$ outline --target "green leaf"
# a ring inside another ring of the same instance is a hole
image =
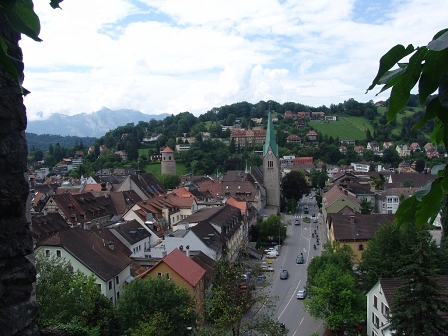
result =
[[[33,4],[31,0],[18,0],[15,4],[10,10],[5,10],[4,13],[13,28],[18,32],[26,35],[34,40],[39,42],[42,41],[38,36],[40,32],[40,24],[39,19],[33,9]]]
[[[415,218],[415,214],[417,210],[417,206],[419,202],[417,200],[415,195],[414,195],[410,197],[401,202],[396,212],[395,216],[395,220],[396,220],[398,225],[400,226],[405,223],[409,223],[414,222]]]
[[[394,70],[388,71],[379,79],[378,84],[387,84],[389,81],[398,76],[405,73],[406,72],[406,68],[399,68]]]
[[[448,28],[446,28],[441,30],[436,34],[434,35],[432,40],[435,40],[446,32],[448,31]]]
[[[22,61],[13,57],[9,56],[7,53],[8,47],[4,41],[0,36],[0,63],[3,68],[19,86],[21,90],[23,95],[31,93],[22,86],[23,80],[23,72],[24,66]]]
[[[426,226],[433,213],[434,214],[437,214],[440,209],[441,201],[442,203],[443,194],[441,184],[441,178],[438,178],[431,183],[431,189],[426,195],[422,197],[422,200],[418,206],[418,209],[416,213],[416,225],[418,228],[422,228]]]
[[[402,45],[397,45],[392,47],[388,52],[381,57],[380,62],[379,70],[375,78],[372,83],[366,91],[366,92],[372,89],[377,85],[379,80],[385,75],[387,71],[391,69],[394,65],[398,63],[398,61],[412,53],[414,50],[414,46],[410,45],[406,48]]]
[[[412,127],[413,131],[419,129],[425,125],[428,121],[433,119],[437,117],[437,109],[440,104],[438,100],[438,97],[434,97],[430,102],[426,108],[425,114],[424,114],[423,118]]]
[[[445,168],[441,173],[441,186],[444,192],[447,193],[448,193],[448,168]]]
[[[392,87],[398,83],[404,78],[406,74],[405,71],[404,71],[399,74],[390,78],[390,79],[382,88],[376,95],[377,95]],[[399,70],[401,70],[400,68]]]
[[[430,135],[430,139],[432,143],[437,144],[443,143],[442,142],[443,135],[444,134],[440,135],[440,132],[443,132],[443,123],[439,120],[437,120],[434,126],[434,128]]]
[[[59,6],[59,2],[60,3],[64,0],[52,0],[50,1],[50,5],[53,9],[60,8],[62,8]]]
[[[420,189],[415,192],[416,199],[420,202],[422,199],[422,197],[429,193],[431,189],[431,183],[428,183]]]
[[[428,43],[428,48],[429,50],[440,51],[445,49],[448,48],[448,31],[446,31],[441,35],[439,36],[434,40]]]
[[[436,174],[437,176],[439,172],[444,170],[446,169],[446,165],[442,164],[438,165],[436,165],[431,168],[431,174]]]
[[[397,113],[401,111],[406,105],[409,100],[411,90],[415,85],[419,79],[422,67],[422,62],[428,49],[425,47],[420,47],[411,57],[408,66],[406,67],[406,71],[404,75],[398,83],[394,85],[390,97],[389,110],[387,116],[388,122],[392,121],[395,117]]]
[[[430,50],[426,53],[425,58],[425,63],[422,70],[422,73],[419,84],[419,96],[421,105],[424,105],[428,96],[436,91],[438,87],[443,74],[448,72],[448,49],[438,52]]]
[[[441,106],[445,107],[443,108],[448,108],[448,75],[446,74],[444,74],[441,78],[439,84],[439,98]]]

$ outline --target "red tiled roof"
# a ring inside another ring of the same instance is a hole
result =
[[[163,153],[174,153],[174,152],[171,148],[167,146],[168,147],[166,147],[160,152]]]
[[[197,284],[205,274],[206,270],[193,261],[182,252],[179,249],[175,248],[171,253],[166,256],[150,269],[139,276],[143,277],[150,272],[153,268],[157,267],[160,263],[164,263],[189,283],[193,287],[197,285]]]

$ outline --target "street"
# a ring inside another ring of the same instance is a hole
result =
[[[321,321],[317,321],[303,310],[303,301],[296,298],[297,290],[305,288],[307,278],[307,266],[310,260],[316,255],[320,255],[322,244],[326,242],[322,223],[322,219],[319,215],[315,197],[311,199],[304,196],[298,204],[295,215],[284,215],[283,218],[284,223],[291,223],[287,229],[287,236],[280,250],[280,255],[273,261],[274,272],[272,276],[272,294],[278,296],[278,299],[275,314],[279,321],[284,324],[289,331],[288,335],[301,336],[308,336],[316,332],[320,335],[324,334],[325,329]],[[306,216],[311,218],[312,214],[316,214],[319,223],[313,223],[312,218],[310,223],[304,222],[302,218]],[[285,280],[280,280],[280,272],[285,269],[289,271],[289,278]],[[304,260],[304,264],[296,264],[296,257],[303,252]],[[319,235],[320,243],[315,251],[312,245],[316,244],[316,234]],[[293,225],[296,218],[300,219],[300,225]],[[304,215],[305,205],[309,210],[309,215]]]

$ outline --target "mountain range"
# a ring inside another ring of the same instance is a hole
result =
[[[82,113],[71,116],[56,113],[52,115],[47,119],[42,120],[28,121],[26,132],[38,134],[51,134],[65,136],[94,137],[98,138],[105,135],[109,131],[121,126],[131,123],[137,124],[140,121],[148,122],[152,119],[159,120],[165,119],[170,114],[149,115],[135,110],[127,109],[123,109],[114,111],[107,108],[104,108],[96,112],[90,113]]]

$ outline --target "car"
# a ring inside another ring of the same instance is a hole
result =
[[[314,218],[313,221],[313,223],[318,223],[318,222],[317,218]]]
[[[279,255],[278,249],[277,245],[276,247],[272,247],[264,250],[266,254],[271,254],[269,253],[275,252],[276,257],[277,256]]]
[[[280,275],[280,279],[284,280],[288,279],[289,275],[289,274],[287,270],[282,270],[281,274]]]
[[[310,194],[309,199],[313,199],[313,196],[311,195]]]
[[[305,289],[301,289],[297,291],[297,296],[296,294],[297,299],[305,299],[307,295],[307,293]]]
[[[261,265],[261,271],[268,272],[273,272],[274,270],[275,269],[271,266],[263,265]]]
[[[300,220],[299,219],[295,219],[295,225],[300,225]]]
[[[304,258],[302,253],[298,255],[296,259],[296,263],[299,264],[304,264]]]
[[[313,218],[316,218],[316,214],[314,212],[312,215]]]

